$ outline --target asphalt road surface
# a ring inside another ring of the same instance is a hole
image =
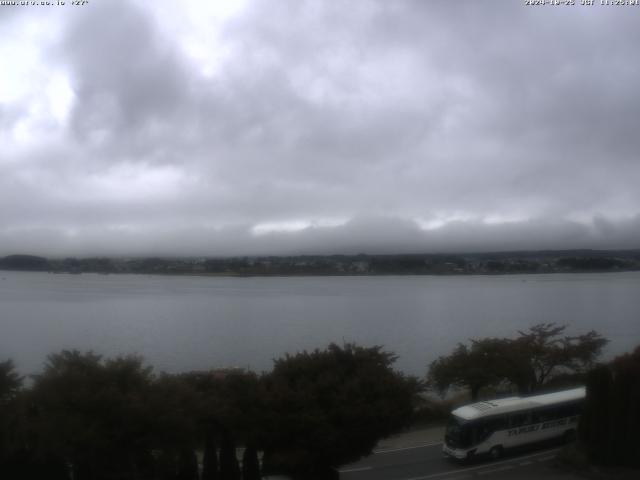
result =
[[[547,480],[571,480],[579,477],[563,472],[552,466],[552,462],[559,448],[555,447],[524,452],[518,455],[508,455],[496,461],[481,461],[468,465],[459,465],[442,456],[442,444],[432,444],[428,445],[394,449],[378,452],[356,463],[345,466],[340,469],[340,480],[449,480],[494,479],[509,480],[507,479],[530,480],[543,478]]]

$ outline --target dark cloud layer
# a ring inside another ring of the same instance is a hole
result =
[[[1,69],[10,73],[0,87],[0,134],[3,144],[0,167],[0,254],[26,250],[43,254],[144,253],[215,255],[225,254],[491,250],[538,248],[638,248],[640,244],[639,137],[636,122],[640,111],[637,9],[604,7],[528,8],[517,2],[438,2],[406,1],[314,2],[282,1],[249,1],[229,11],[188,2],[181,8],[166,0],[152,7],[129,1],[98,1],[76,11],[20,9],[0,19],[0,33],[15,42],[4,46],[21,55],[1,56]]]

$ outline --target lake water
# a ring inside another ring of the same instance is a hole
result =
[[[410,374],[424,375],[428,362],[470,338],[488,336],[510,336],[539,322],[556,322],[569,325],[569,333],[583,333],[593,328],[611,340],[606,352],[607,357],[627,351],[640,343],[640,273],[519,275],[497,276],[425,276],[232,278],[128,275],[73,275],[0,271],[0,359],[12,358],[22,373],[38,373],[47,355],[65,348],[89,349],[105,355],[138,353],[157,369],[171,372],[229,366],[246,367],[259,371],[270,369],[273,358],[305,349],[323,348],[331,342],[354,342],[366,346],[379,344],[399,355],[396,367]]]

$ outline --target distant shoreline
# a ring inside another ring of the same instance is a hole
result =
[[[18,254],[0,258],[0,270],[11,271],[30,271],[73,274],[89,273],[106,274],[149,274],[183,276],[236,277],[369,276],[426,276],[496,275],[570,273],[602,273],[640,271],[640,250],[563,250],[453,254],[337,255],[257,256],[216,258],[212,257],[118,257],[114,258],[100,257],[53,259],[31,255]]]

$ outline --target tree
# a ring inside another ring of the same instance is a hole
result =
[[[635,467],[640,467],[640,444],[637,440],[637,434],[640,427],[640,345],[633,353],[620,356],[608,365],[600,365],[592,369],[587,375],[587,396],[579,430],[581,443],[590,461],[596,464]]]
[[[261,479],[259,462],[256,447],[250,445],[245,448],[243,455],[242,470],[242,480],[259,480]]]
[[[455,350],[448,356],[441,356],[430,364],[427,383],[443,394],[452,386],[464,387],[469,388],[473,401],[477,400],[480,390],[485,387],[499,384],[507,374],[504,358],[510,348],[510,341],[506,339],[493,338],[471,340],[471,345],[458,344]]]
[[[11,359],[0,363],[0,476],[6,475],[10,471],[18,471],[10,464],[14,463],[16,452],[16,431],[16,421],[20,416],[16,398],[22,386],[23,378],[18,375]],[[20,471],[20,476],[24,477],[24,471]]]
[[[11,360],[0,362],[0,405],[6,404],[6,403],[16,396],[22,385],[23,379],[15,370],[15,366]]]
[[[205,434],[205,442],[203,458],[202,480],[219,480],[218,458],[217,455],[215,437],[210,431]]]
[[[180,451],[178,462],[178,469],[177,480],[198,480],[198,462],[195,451],[193,449],[184,447]]]
[[[163,373],[151,384],[146,407],[152,420],[147,427],[155,449],[168,452],[175,457],[183,449],[201,445],[199,434],[200,429],[198,415],[201,403],[201,399],[197,392],[179,375],[175,375]]]
[[[331,344],[327,349],[288,355],[276,361],[272,372],[263,378],[267,400],[268,415],[265,419],[263,445],[264,450],[263,465],[265,473],[286,472],[299,479],[334,478],[336,474],[334,468],[369,454],[380,439],[398,431],[411,420],[417,394],[421,389],[421,384],[414,378],[405,376],[393,370],[392,365],[396,357],[379,347],[365,348],[349,344],[342,346]]]
[[[101,357],[90,352],[64,351],[58,354],[49,356],[43,374],[37,377],[33,386],[32,399],[35,411],[31,422],[38,439],[38,455],[49,455],[63,459],[72,465],[74,478],[94,480],[108,478],[131,476],[148,468],[148,460],[156,433],[153,428],[156,416],[149,407],[149,388],[153,379],[150,367],[144,367],[139,357],[124,357],[103,361]]]
[[[586,400],[579,426],[579,432],[581,439],[586,440],[588,457],[598,463],[606,463],[609,456],[610,445],[609,438],[610,421],[609,414],[611,407],[612,373],[609,367],[605,365],[600,365],[588,372],[586,383]]]
[[[224,369],[218,370],[191,372],[179,375],[180,379],[193,390],[199,400],[196,413],[203,438],[216,435],[220,438],[225,432],[232,432],[235,439],[241,444],[256,444],[258,439],[262,434],[261,421],[265,414],[264,394],[258,377],[255,373],[241,369]]]
[[[614,385],[611,402],[613,415],[611,433],[611,443],[615,463],[632,467],[640,467],[640,444],[637,437],[640,427],[640,345],[631,353],[617,357],[612,363]]]
[[[585,334],[576,336],[562,336],[567,327],[557,325],[553,323],[543,323],[532,326],[527,332],[519,331],[520,336],[513,343],[510,360],[516,363],[519,367],[517,378],[508,378],[517,385],[522,393],[527,393],[539,390],[551,377],[559,372],[569,372],[585,373],[594,365],[608,341],[595,331],[590,331]]]
[[[240,480],[240,470],[236,454],[236,447],[234,439],[230,432],[224,432],[222,439],[220,453],[220,476],[221,480]]]
[[[199,425],[198,437],[203,439],[205,451],[203,461],[203,480],[226,479],[226,478],[239,479],[240,471],[235,454],[235,441],[244,446],[256,445],[263,434],[263,420],[265,416],[264,401],[259,378],[255,373],[241,369],[222,369],[184,373],[178,376],[196,395],[197,405],[193,411]],[[221,446],[219,462],[216,453],[216,440],[221,440]]]
[[[469,389],[473,400],[477,399],[482,388],[499,385],[506,383],[517,387],[518,391],[523,394],[530,393],[541,389],[552,379],[560,374],[583,374],[593,365],[608,341],[593,330],[579,336],[562,336],[567,326],[559,326],[553,323],[543,323],[532,326],[528,331],[518,331],[519,335],[516,339],[498,338],[472,339],[469,346],[460,343],[451,354],[440,357],[430,364],[427,377],[429,386],[444,394],[452,385]]]

